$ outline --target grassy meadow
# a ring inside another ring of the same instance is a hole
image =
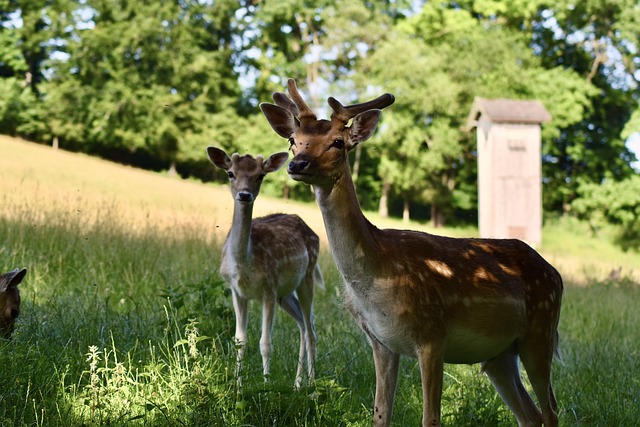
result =
[[[259,349],[259,308],[252,304],[242,394],[234,390],[234,317],[229,293],[218,273],[219,249],[230,224],[233,203],[227,188],[168,177],[0,136],[0,273],[18,267],[28,267],[28,274],[20,286],[23,303],[12,341],[0,340],[0,426],[81,426],[106,425],[195,426],[370,426],[375,380],[371,351],[363,336],[343,308],[341,282],[328,250],[319,209],[314,205],[261,197],[256,202],[255,215],[281,211],[298,213],[324,240],[321,262],[327,290],[318,292],[315,304],[318,350],[315,385],[294,393],[293,388],[299,336],[294,321],[277,311],[270,382],[262,382]],[[587,225],[563,219],[546,224],[541,253],[560,269],[566,284],[560,328],[562,360],[555,363],[553,377],[562,426],[632,426],[640,424],[640,253],[623,253],[609,242],[604,231],[594,237]],[[476,365],[446,366],[443,400],[443,423],[448,426],[513,426],[516,421]],[[419,426],[422,396],[416,360],[402,360],[393,418],[393,426]],[[404,224],[367,214],[377,226],[402,228]],[[446,229],[437,233],[474,236],[476,229]],[[411,223],[408,227],[430,231],[426,225]],[[610,271],[620,269],[616,278],[610,277]]]

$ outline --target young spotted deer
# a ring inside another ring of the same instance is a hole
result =
[[[348,154],[356,145],[368,139],[375,130],[383,108],[394,103],[394,97],[388,93],[370,102],[345,107],[332,97],[327,100],[333,111],[330,120],[318,120],[299,93],[294,80],[289,80],[288,87],[292,102],[286,94],[277,92],[273,96],[276,105],[263,103],[260,107],[275,132],[288,140],[294,154],[287,171],[293,179],[312,185],[323,217],[332,253],[345,283],[345,300],[348,308],[366,334],[372,348],[376,374],[374,426],[390,425],[400,355],[417,357],[421,373],[423,397],[423,426],[439,426],[444,363],[470,364],[480,362],[499,394],[514,414],[520,426],[557,426],[556,403],[550,381],[552,359],[557,345],[557,332],[563,287],[559,273],[527,244],[517,240],[450,238],[406,230],[379,230],[362,215],[349,168]],[[518,365],[518,355],[525,368],[541,409],[537,408],[521,382]]]
[[[263,361],[263,372],[266,380],[269,373],[271,349],[271,337],[275,314],[276,302],[296,321],[300,330],[300,346],[297,372],[294,387],[298,390],[302,384],[304,358],[306,353],[309,382],[313,382],[316,345],[313,309],[314,283],[324,287],[323,277],[317,263],[319,254],[319,238],[298,215],[276,214],[252,219],[253,206],[265,175],[281,168],[288,159],[288,152],[272,154],[266,161],[260,155],[255,158],[249,155],[241,156],[236,153],[230,157],[222,150],[215,147],[207,147],[207,154],[213,164],[227,172],[234,201],[234,210],[231,228],[223,246],[220,273],[231,288],[236,321],[235,339],[238,345],[236,372],[238,386],[242,386],[241,369],[247,340],[248,300],[257,300],[262,302],[262,333],[260,341],[260,349]]]
[[[27,273],[27,269],[17,269],[0,275],[0,337],[9,339],[14,329],[15,320],[18,316],[20,311],[20,295],[18,286],[22,281]]]

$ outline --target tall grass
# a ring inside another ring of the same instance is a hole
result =
[[[234,377],[233,315],[229,294],[218,273],[219,247],[231,219],[231,198],[226,189],[143,172],[10,139],[0,138],[0,271],[24,266],[30,270],[21,287],[23,299],[22,312],[12,341],[0,341],[0,425],[84,426],[91,425],[218,426],[370,426],[375,379],[371,352],[363,336],[343,308],[341,281],[325,245],[320,258],[328,288],[316,297],[318,344],[316,384],[297,393],[293,389],[299,335],[294,321],[279,313],[276,321],[270,382],[262,381],[259,351],[259,309],[252,306],[243,392],[236,391]],[[554,232],[545,234],[543,253],[556,259],[568,280],[560,326],[563,360],[554,366],[554,380],[562,426],[633,426],[640,420],[640,361],[637,339],[640,334],[640,316],[637,312],[639,256],[618,251],[607,242],[574,230],[585,225],[562,222],[548,225]],[[451,365],[446,368],[443,401],[443,423],[450,426],[514,426],[515,420],[477,366]],[[423,409],[419,373],[415,360],[402,360],[393,421],[395,426],[419,425]],[[299,213],[321,236],[325,236],[317,207],[260,198],[255,206],[259,214],[280,210]],[[623,266],[621,279],[607,279],[611,267]]]

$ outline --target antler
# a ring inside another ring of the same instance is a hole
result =
[[[333,97],[328,97],[328,103],[333,111],[331,117],[331,121],[336,120],[346,124],[352,118],[362,112],[373,109],[382,109],[394,103],[395,98],[391,93],[386,93],[373,100],[358,104],[348,106],[344,106]],[[317,118],[315,114],[306,103],[299,92],[296,83],[294,79],[288,79],[288,90],[291,98],[284,93],[280,92],[273,93],[273,99],[276,104],[282,108],[286,109],[302,122],[309,121],[316,121]]]
[[[287,110],[292,113],[295,117],[299,117],[300,112],[298,108],[285,93],[279,92],[274,92],[272,96],[273,99],[276,104],[277,105]]]
[[[295,105],[299,111],[299,118],[301,122],[308,121],[316,121],[317,119],[315,114],[305,102],[298,90],[294,79],[288,79],[288,90]],[[277,101],[274,93],[274,100],[277,104],[279,100]]]
[[[344,106],[333,97],[328,97],[328,105],[332,108],[333,112],[331,116],[331,120],[337,120],[346,123],[352,118],[362,112],[373,109],[382,109],[394,103],[395,97],[391,93],[386,93],[373,100],[358,104],[348,106]]]

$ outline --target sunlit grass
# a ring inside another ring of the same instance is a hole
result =
[[[78,426],[83,425],[230,426],[370,426],[375,379],[371,352],[363,335],[342,306],[342,285],[325,243],[320,260],[328,289],[317,294],[315,307],[318,347],[316,387],[293,392],[298,336],[294,321],[278,312],[275,330],[271,380],[265,384],[261,377],[258,308],[252,306],[243,394],[236,393],[234,378],[233,313],[228,292],[218,273],[219,248],[231,218],[231,198],[226,187],[179,180],[11,139],[0,137],[0,270],[24,266],[30,270],[22,285],[23,309],[12,341],[0,341],[0,425]],[[559,267],[567,283],[560,328],[563,363],[554,365],[554,383],[559,402],[561,425],[625,426],[640,418],[638,395],[640,316],[637,312],[639,255],[619,252],[605,237],[593,238],[583,223],[558,222],[546,225],[542,252]],[[515,421],[477,365],[446,367],[442,413],[445,426],[512,426]],[[419,425],[422,413],[420,378],[415,360],[402,359],[393,426]],[[257,215],[278,211],[297,212],[323,237],[325,233],[317,206],[260,197],[256,205]],[[379,227],[404,227],[399,221],[383,220],[367,213]],[[623,267],[621,280],[607,280],[611,268]],[[443,230],[457,236],[474,230]],[[435,231],[426,226],[409,225],[413,228]]]

